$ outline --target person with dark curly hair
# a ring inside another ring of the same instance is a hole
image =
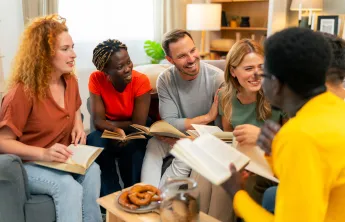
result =
[[[265,95],[271,104],[284,110],[291,118],[279,131],[273,139],[272,150],[265,150],[266,154],[273,164],[273,170],[280,181],[277,191],[275,213],[274,215],[257,205],[240,186],[240,173],[236,171],[235,166],[230,164],[231,178],[223,184],[223,187],[233,199],[234,211],[246,221],[302,221],[307,222],[328,221],[339,222],[344,220],[345,214],[343,208],[345,201],[343,197],[345,193],[345,131],[344,127],[345,121],[345,102],[332,93],[326,91],[325,77],[332,60],[332,51],[329,43],[322,34],[314,32],[308,29],[290,28],[277,33],[270,37],[265,44],[264,82],[263,87]]]
[[[99,146],[105,148],[96,161],[100,166],[102,172],[101,177],[101,196],[112,193],[121,189],[118,172],[117,174],[115,159],[117,158],[119,168],[124,187],[129,187],[136,183],[140,182],[141,169],[143,160],[145,153],[147,141],[142,139],[123,142],[111,139],[100,138],[104,130],[112,131],[124,136],[131,130],[130,125],[133,124],[146,125],[150,103],[150,96],[151,86],[147,76],[134,70],[132,61],[127,50],[127,46],[118,40],[113,39],[109,39],[98,44],[93,52],[93,62],[97,70],[90,75],[89,84],[91,111],[92,120],[96,130],[87,136],[87,145]]]
[[[331,61],[330,67],[326,73],[326,85],[328,90],[343,99],[345,99],[345,91],[344,87],[345,73],[345,41],[341,38],[327,33],[323,33],[326,38],[330,44],[333,51],[333,58]]]
[[[99,206],[96,201],[99,196],[100,188],[100,168],[95,162],[89,167],[85,175],[79,175],[40,166],[36,165],[29,161],[65,162],[73,153],[67,146],[71,144],[85,144],[86,138],[80,112],[81,100],[79,92],[77,79],[74,73],[74,67],[76,55],[74,51],[74,44],[67,27],[64,19],[57,15],[50,16],[37,18],[25,29],[18,53],[17,53],[12,71],[8,93],[4,97],[0,113],[0,153],[17,155],[24,161],[24,167],[28,175],[28,186],[31,194],[43,194],[51,196],[54,200],[57,222],[81,221],[88,222],[98,222],[102,220]]]

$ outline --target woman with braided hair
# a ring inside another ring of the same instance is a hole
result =
[[[118,164],[122,180],[126,188],[140,181],[140,177],[141,169],[146,147],[147,140],[131,140],[125,143],[110,139],[101,138],[103,131],[106,130],[116,132],[122,135],[131,130],[129,125],[134,124],[146,125],[147,118],[150,104],[150,96],[151,86],[149,80],[146,75],[137,72],[133,70],[133,64],[128,54],[126,45],[117,40],[109,39],[97,45],[93,52],[93,62],[97,69],[89,78],[89,85],[92,120],[96,130],[89,135],[87,139],[87,144],[106,148],[96,160],[100,167],[102,172],[101,177],[102,182],[101,195],[106,195],[121,189],[119,182],[119,176],[116,170],[115,158],[118,158]]]

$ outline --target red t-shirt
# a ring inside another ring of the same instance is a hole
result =
[[[95,71],[90,75],[88,87],[90,92],[101,97],[103,101],[105,108],[105,114],[107,119],[115,121],[123,121],[131,119],[134,108],[134,102],[135,98],[140,96],[152,90],[149,80],[147,76],[143,74],[133,70],[132,73],[132,80],[126,87],[124,91],[120,93],[114,88],[112,84],[108,79],[105,73],[100,71]]]

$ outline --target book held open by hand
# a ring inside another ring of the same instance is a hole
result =
[[[154,136],[162,136],[176,138],[187,138],[187,135],[186,135],[167,122],[162,120],[161,120],[152,124],[151,127],[148,127],[136,124],[132,124],[131,127],[132,127],[147,135]]]
[[[245,155],[233,148],[223,141],[210,134],[205,134],[200,136],[193,141],[189,139],[184,139],[177,141],[170,153],[188,165],[194,170],[206,178],[214,184],[219,185],[227,180],[231,175],[229,168],[230,163],[234,163],[238,171],[243,168],[248,164],[250,159]]]
[[[136,139],[146,139],[146,138],[143,134],[143,132],[137,132],[129,134],[125,136],[120,135],[119,133],[106,130],[103,131],[101,138],[114,139],[114,140],[125,141]]]
[[[219,185],[226,181],[231,175],[229,168],[230,163],[233,163],[238,171],[244,168],[247,170],[271,180],[276,182],[280,182],[273,176],[273,173],[269,167],[267,168],[268,163],[266,161],[263,154],[258,152],[259,147],[236,148],[211,134],[207,133],[198,137],[193,141],[189,139],[184,139],[177,141],[170,153],[177,158],[184,162],[194,170],[203,176],[215,185]]]
[[[51,168],[68,172],[80,174],[84,175],[85,174],[87,170],[103,150],[103,148],[78,144],[76,147],[73,143],[67,147],[73,152],[73,155],[64,163],[54,162],[34,161],[35,164]]]

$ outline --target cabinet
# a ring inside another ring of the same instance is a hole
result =
[[[268,16],[269,4],[269,0],[211,0],[211,3],[217,3],[222,5],[222,11],[225,11],[226,19],[229,25],[221,27],[221,31],[211,33],[211,40],[220,38],[225,39],[233,39],[235,40],[240,34],[240,38],[254,38],[258,41],[262,41],[267,37]],[[226,54],[229,50],[224,48],[219,49],[210,47],[210,51],[218,54],[222,55]],[[249,17],[250,27],[240,27],[240,23],[241,17]],[[237,27],[230,27],[230,21],[234,16],[238,16],[237,23]]]

